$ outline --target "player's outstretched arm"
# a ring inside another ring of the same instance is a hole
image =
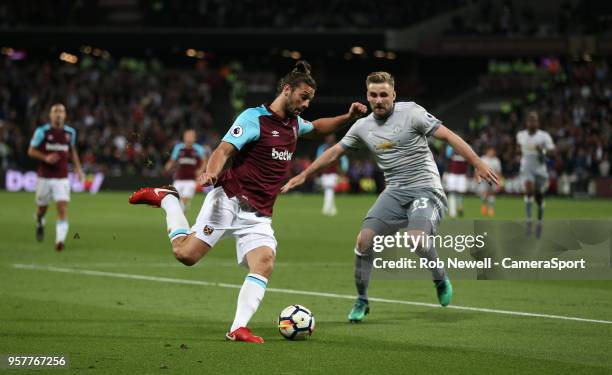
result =
[[[167,161],[164,167],[164,169],[167,173],[168,172],[174,167],[174,160],[171,159]]]
[[[202,173],[198,178],[198,183],[203,186],[214,185],[217,181],[219,175],[223,169],[228,159],[232,157],[237,151],[234,145],[224,141],[223,140],[215,150],[214,150],[209,159],[206,168],[206,172]]]
[[[344,147],[339,143],[329,148],[322,154],[305,170],[288,181],[281,189],[281,193],[285,193],[303,184],[310,176],[314,175],[340,158],[346,151]]]
[[[206,170],[207,165],[209,160],[209,157],[206,157],[205,159],[201,161],[196,171],[196,176],[198,176],[204,173]]]
[[[499,178],[491,168],[487,166],[466,142],[460,137],[449,129],[442,125],[440,125],[438,129],[434,132],[433,136],[438,139],[447,142],[455,151],[466,159],[475,169],[475,176],[478,183],[480,183],[483,179],[489,183],[499,185]]]
[[[359,102],[355,102],[351,104],[348,113],[339,116],[326,118],[321,118],[313,121],[312,123],[314,128],[313,131],[305,135],[304,138],[309,139],[317,139],[333,133],[345,126],[364,116],[367,112],[367,107]]]

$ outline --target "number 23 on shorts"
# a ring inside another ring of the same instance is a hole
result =
[[[414,200],[412,204],[412,212],[414,212],[418,209],[422,209],[427,208],[427,204],[429,200],[428,198],[418,198]]]

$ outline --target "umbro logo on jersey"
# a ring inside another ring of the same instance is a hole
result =
[[[271,133],[273,137],[279,137],[279,132],[275,130],[274,129]]]
[[[289,161],[293,159],[292,158],[293,153],[286,150],[279,151],[274,148],[272,150],[272,159],[285,161]]]

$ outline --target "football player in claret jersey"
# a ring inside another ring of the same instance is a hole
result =
[[[532,205],[535,195],[535,200],[537,207],[536,237],[540,236],[542,228],[542,222],[544,210],[544,195],[548,188],[549,184],[549,178],[546,161],[547,154],[553,151],[555,147],[552,138],[548,132],[539,129],[539,117],[537,111],[528,111],[526,119],[526,129],[522,130],[517,133],[516,140],[521,152],[520,173],[523,180],[525,195],[524,199],[525,203],[527,220],[527,234],[530,235],[532,230]]]
[[[184,211],[188,208],[196,190],[196,179],[204,170],[208,156],[205,148],[196,143],[196,132],[192,129],[188,129],[183,134],[183,142],[176,144],[173,148],[170,158],[165,166],[165,170],[169,171],[176,167],[173,185],[177,190],[179,194],[181,207]]]
[[[176,189],[171,186],[141,189],[130,196],[130,203],[160,206],[165,210],[169,236],[176,259],[186,265],[194,265],[221,239],[233,235],[236,241],[237,262],[247,267],[249,271],[239,292],[235,318],[226,336],[227,340],[263,343],[264,339],[253,334],[247,326],[263,298],[268,281],[273,270],[277,244],[271,224],[274,203],[287,177],[299,137],[320,137],[334,132],[362,116],[368,110],[363,104],[353,103],[346,114],[330,118],[323,118],[310,122],[299,116],[310,104],[315,94],[316,84],[310,73],[310,65],[304,61],[298,61],[294,69],[279,81],[277,96],[271,104],[247,109],[239,115],[209,159],[206,170],[198,181],[203,185],[214,185],[214,189],[207,195],[194,225],[190,227],[180,207]],[[234,159],[230,167],[223,169],[230,158]]]
[[[427,137],[431,136],[449,143],[451,147],[473,165],[478,183],[483,179],[491,183],[498,183],[497,177],[493,171],[484,164],[467,143],[446,127],[436,118],[414,102],[395,102],[394,78],[388,72],[373,72],[366,78],[367,98],[373,113],[356,122],[348,131],[342,140],[327,150],[304,171],[293,178],[281,189],[286,192],[304,183],[306,179],[334,162],[348,150],[354,150],[365,147],[374,155],[379,167],[384,172],[386,187],[365,217],[355,245],[355,284],[357,291],[357,299],[348,316],[350,322],[360,322],[369,311],[368,291],[374,259],[373,246],[375,236],[392,235],[403,228],[418,243],[413,250],[421,257],[434,261],[439,258],[433,242],[419,240],[425,236],[435,235],[440,221],[446,208],[446,199],[436,164],[428,145]],[[450,303],[452,295],[452,287],[444,268],[430,268],[439,303],[444,307]]]
[[[76,131],[71,127],[65,124],[66,116],[66,109],[62,103],[53,104],[50,110],[50,123],[39,126],[35,131],[29,146],[28,155],[39,161],[35,200],[37,205],[36,224],[36,237],[38,241],[42,241],[44,237],[45,216],[50,200],[56,201],[57,211],[55,249],[59,251],[63,250],[69,227],[67,209],[70,198],[70,185],[68,177],[68,161],[72,160],[74,170],[80,181],[84,180],[79,158],[76,148]]]

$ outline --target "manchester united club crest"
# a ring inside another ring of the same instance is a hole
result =
[[[209,236],[214,232],[214,228],[208,225],[205,225],[203,229],[203,233],[208,236]]]

